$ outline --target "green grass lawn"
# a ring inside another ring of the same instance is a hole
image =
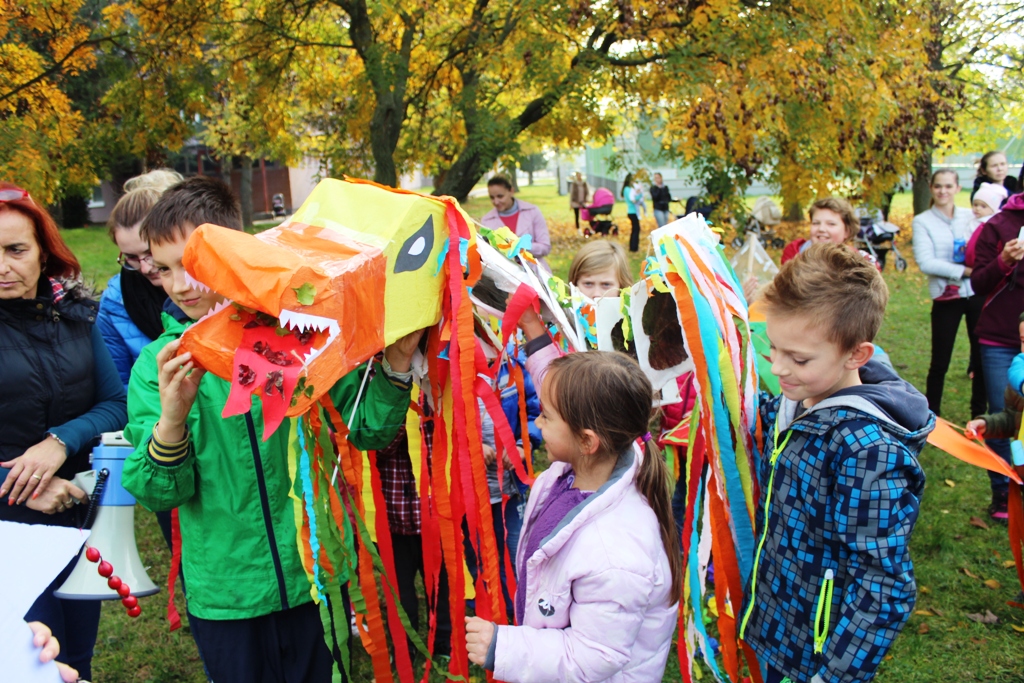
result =
[[[1024,681],[1024,632],[1024,612],[1005,605],[1019,590],[1014,570],[1003,566],[1011,557],[1005,527],[978,528],[969,522],[973,515],[987,521],[985,510],[990,498],[987,474],[928,446],[920,458],[928,479],[920,516],[911,544],[919,590],[916,610],[875,679],[882,683],[932,683],[938,681]],[[137,620],[128,619],[119,604],[105,603],[94,663],[94,680],[108,683],[143,681],[199,683],[205,679],[195,648],[185,629],[170,635],[165,620],[166,592],[142,601],[143,615]],[[877,342],[888,351],[901,374],[917,387],[923,388],[929,360],[929,302],[925,279],[912,264],[909,271],[898,275],[889,267],[884,274],[891,291],[889,311]],[[567,225],[572,216],[566,197],[559,197],[551,185],[523,187],[520,196],[540,206],[553,222],[553,238],[552,267],[564,277],[572,256],[581,241]],[[94,227],[62,233],[81,261],[86,278],[101,285],[116,271],[116,250],[106,237],[104,228]],[[968,354],[966,335],[961,331],[947,380],[944,404],[947,419],[963,424],[967,419],[970,387],[966,373]],[[169,556],[152,514],[137,507],[136,527],[140,552],[153,580],[165,584]],[[354,681],[372,681],[368,657],[357,647]],[[486,198],[469,201],[465,207],[472,216],[479,218],[490,208]],[[967,615],[985,614],[988,609],[999,619],[994,625],[975,623]],[[908,228],[901,237],[902,252],[912,262]],[[673,656],[665,680],[680,680]],[[900,214],[909,212],[909,196],[896,201]],[[998,581],[998,587],[985,586],[988,579]]]

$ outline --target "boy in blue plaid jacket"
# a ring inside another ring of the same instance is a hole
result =
[[[886,285],[875,267],[845,246],[822,243],[784,265],[764,294],[773,373],[778,377],[783,395],[761,402],[766,444],[760,467],[761,500],[757,513],[756,556],[747,599],[741,615],[740,634],[760,658],[768,683],[858,683],[870,680],[915,606],[916,586],[907,545],[918,514],[925,475],[916,459],[935,423],[923,395],[873,358],[873,338],[882,322],[888,297]]]

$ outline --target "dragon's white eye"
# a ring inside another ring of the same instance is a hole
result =
[[[393,272],[398,273],[418,270],[425,264],[433,247],[434,241],[434,232],[433,217],[429,216],[419,230],[408,238],[399,250],[395,260]]]

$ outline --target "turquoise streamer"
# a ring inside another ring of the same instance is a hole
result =
[[[691,533],[690,556],[688,564],[690,571],[690,594],[694,618],[695,626],[704,639],[702,648],[705,661],[711,669],[716,680],[722,680],[713,652],[706,651],[710,648],[709,637],[703,619],[703,610],[701,584],[699,574],[699,540],[697,531],[698,523],[702,510],[702,494],[706,481],[706,475],[701,477],[701,481],[697,488],[697,494],[695,504],[694,524]],[[678,637],[683,638],[684,634],[680,633]]]
[[[448,253],[449,247],[449,243],[446,239],[443,244],[442,248],[438,255],[437,260],[437,266],[435,270],[434,276],[439,275],[443,267]]]
[[[320,566],[318,561],[320,548],[317,532],[317,524],[315,512],[313,505],[314,496],[312,483],[310,475],[311,463],[305,440],[305,430],[301,423],[297,431],[300,449],[299,471],[301,478],[303,490],[303,496],[310,527],[310,542],[313,558],[313,576],[319,600],[324,600],[324,589],[320,577]]]
[[[737,558],[743,584],[747,586],[752,569],[755,541],[754,531],[747,512],[746,501],[736,462],[735,450],[732,441],[730,414],[724,400],[724,393],[718,355],[721,334],[710,304],[699,291],[686,265],[686,260],[677,242],[673,239],[664,239],[661,246],[667,260],[672,263],[685,284],[696,309],[701,336],[702,349],[708,373],[713,416],[716,424],[730,428],[716,430],[718,445],[718,459],[724,478],[731,519],[736,536]]]

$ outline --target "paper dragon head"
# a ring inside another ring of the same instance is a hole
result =
[[[248,411],[253,393],[262,397],[266,436],[287,416],[303,415],[340,378],[392,342],[409,333],[439,322],[444,277],[439,277],[448,245],[445,203],[424,196],[390,190],[372,184],[329,179],[322,181],[288,223],[255,236],[211,225],[202,225],[190,235],[182,262],[198,287],[215,291],[228,299],[185,332],[182,344],[202,366],[233,385],[224,416]]]

